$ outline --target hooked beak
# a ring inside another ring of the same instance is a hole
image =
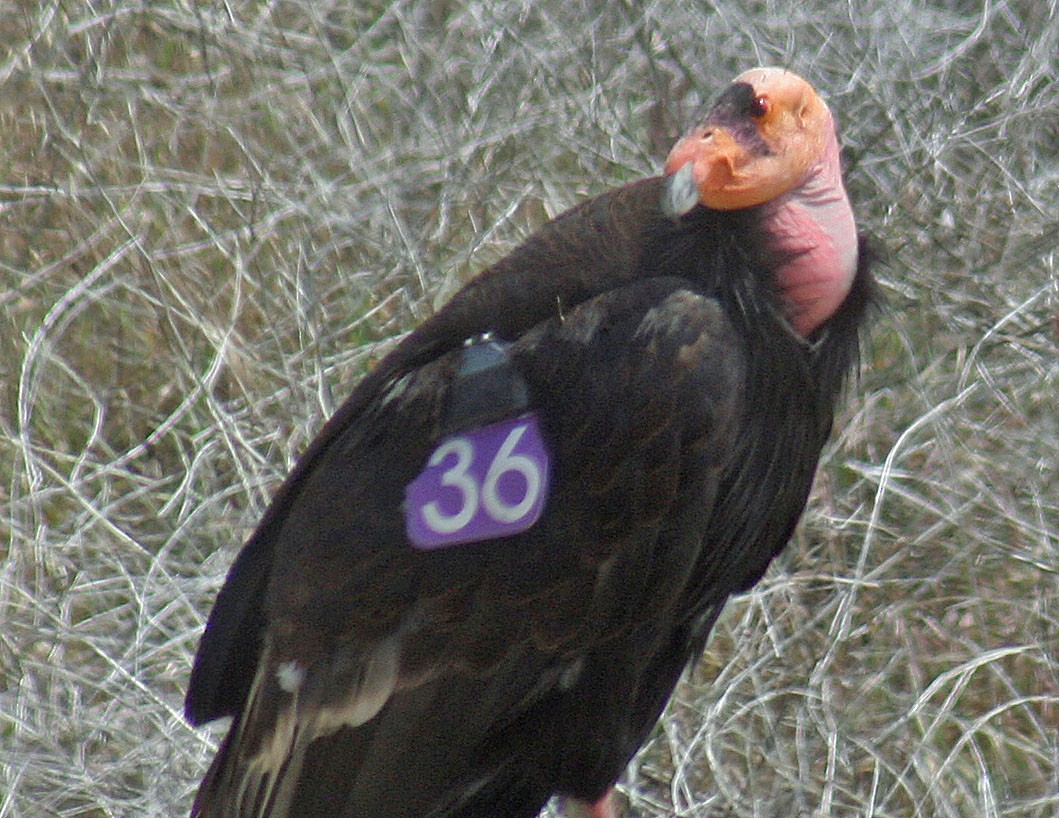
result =
[[[746,172],[758,158],[754,152],[739,142],[728,128],[716,126],[701,127],[680,140],[671,151],[666,164],[666,179],[662,200],[663,211],[672,218],[679,218],[699,204],[718,210],[733,210],[752,206],[768,199],[770,185],[762,184],[755,174]]]
[[[695,180],[693,163],[689,160],[675,172],[665,179],[661,204],[663,212],[668,217],[676,219],[684,215],[696,206],[699,202],[699,192]]]

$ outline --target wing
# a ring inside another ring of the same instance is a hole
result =
[[[702,528],[740,416],[744,365],[740,346],[718,305],[675,278],[658,278],[622,285],[539,322],[508,348],[513,365],[525,381],[548,453],[550,477],[543,513],[532,527],[509,536],[427,550],[410,547],[404,524],[405,491],[437,448],[461,354],[452,351],[391,381],[316,454],[273,537],[274,556],[263,589],[261,649],[248,699],[201,789],[194,813],[206,816],[385,816],[472,815],[496,792],[507,814],[533,816],[555,787],[554,731],[565,729],[562,699],[579,694],[598,666],[614,666],[632,685],[616,685],[630,707],[657,709],[656,694],[646,704],[636,685],[675,626],[705,612],[684,609],[686,584],[702,557]],[[613,710],[614,701],[600,701],[588,720]],[[614,646],[643,643],[631,657]]]
[[[317,436],[276,495],[258,527],[238,555],[213,608],[195,658],[185,705],[188,720],[195,725],[241,712],[261,656],[265,619],[262,602],[276,556],[276,539],[306,481],[338,438],[351,434],[351,427],[360,425],[369,405],[406,373],[458,347],[466,339],[488,330],[513,340],[556,313],[634,279],[639,274],[644,234],[672,224],[658,212],[663,180],[654,177],[616,189],[574,207],[540,229],[509,255],[478,275],[437,314],[409,336],[363,380]]]

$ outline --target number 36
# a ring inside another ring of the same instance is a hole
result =
[[[507,421],[450,438],[440,444],[430,457],[423,472],[407,489],[408,531],[413,544],[423,549],[514,534],[533,526],[539,516],[547,488],[548,459],[534,416],[524,417],[515,422]]]

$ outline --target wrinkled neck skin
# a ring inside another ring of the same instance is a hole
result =
[[[794,330],[804,338],[808,338],[832,316],[850,291],[857,267],[858,243],[853,213],[842,182],[838,143],[830,137],[823,157],[811,170],[801,186],[765,205],[765,226],[775,243],[773,248],[785,258],[790,258],[777,270],[777,282],[789,307],[788,319]]]

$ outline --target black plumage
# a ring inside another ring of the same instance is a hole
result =
[[[205,816],[371,816],[375,818],[532,818],[553,793],[595,803],[611,787],[658,718],[683,668],[700,652],[727,597],[754,584],[788,540],[804,507],[841,387],[857,361],[858,335],[873,289],[864,254],[842,307],[806,339],[792,330],[774,274],[779,263],[759,207],[725,212],[698,207],[680,219],[662,213],[663,179],[651,178],[607,193],[564,213],[475,280],[395,349],[360,383],[306,452],[238,557],[218,598],[196,657],[186,707],[193,724],[231,715],[236,720],[200,790],[193,814]],[[461,427],[458,406],[477,404],[460,372],[465,342],[486,332],[500,342],[513,393],[524,386],[551,458],[551,477],[543,515],[528,531],[429,551],[410,547],[404,525],[405,490],[444,435]]]

